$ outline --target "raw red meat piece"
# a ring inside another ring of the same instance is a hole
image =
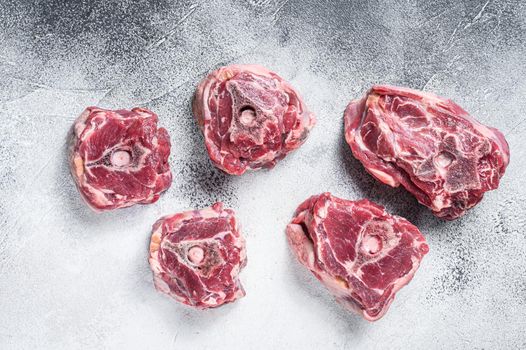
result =
[[[454,102],[431,94],[404,88],[388,86],[375,86],[360,100],[354,101],[349,104],[344,114],[346,139],[355,157],[362,162],[367,171],[380,181],[393,187],[401,185],[414,195],[420,203],[430,208],[436,216],[450,220],[460,217],[468,210],[480,202],[485,192],[497,188],[509,162],[509,150],[508,145],[502,133],[496,129],[482,125]]]
[[[219,202],[208,208],[180,213],[161,218],[154,224],[150,247],[150,265],[154,274],[154,284],[158,290],[187,305],[199,308],[206,308],[217,307],[235,300],[246,295],[239,279],[239,273],[245,266],[247,261],[246,256],[245,241],[239,230],[234,211],[230,209],[223,209],[223,204]]]
[[[211,159],[216,166],[229,174],[240,175],[246,171],[262,168],[271,168],[289,153],[303,144],[315,123],[314,115],[308,111],[301,98],[293,87],[276,74],[259,65],[232,65],[220,68],[210,74],[198,85],[193,104],[193,112],[204,135],[206,147]]]
[[[386,313],[397,292],[404,286],[410,282],[418,268],[422,259],[430,250],[418,228],[403,218],[388,214],[383,207],[364,199],[357,201],[344,200],[333,196],[328,192],[311,197],[299,206],[292,221],[287,227],[287,237],[292,250],[300,262],[308,268],[329,290],[344,307],[361,315],[369,321],[378,320]]]
[[[92,209],[100,211],[126,207],[139,203],[144,204],[156,202],[161,193],[170,187],[172,178],[168,162],[170,151],[170,141],[168,133],[164,128],[157,128],[157,115],[149,110],[138,108],[130,110],[107,110],[96,107],[88,107],[77,119],[73,127],[70,148],[70,158],[71,172],[81,195]]]

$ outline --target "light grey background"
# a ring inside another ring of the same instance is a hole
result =
[[[81,2],[1,0],[0,13],[0,349],[101,349],[105,348],[184,349],[526,349],[526,166],[526,115],[526,4],[522,0],[494,1],[303,1],[299,0],[203,1],[136,1]],[[439,221],[402,189],[393,189],[375,182],[352,157],[342,137],[342,113],[348,101],[360,97],[374,83],[390,83],[421,89],[454,99],[482,122],[502,129],[511,147],[511,163],[498,190],[487,194],[481,204],[463,218],[453,222]],[[324,191],[349,199],[368,197],[416,224],[426,236],[431,250],[413,281],[399,293],[386,317],[371,324],[343,310],[307,271],[295,263],[288,249],[283,231],[296,206],[309,195]],[[319,120],[306,144],[273,169],[233,178],[212,168],[188,106],[195,86],[208,71],[228,63],[260,63],[279,73],[299,90]],[[172,187],[156,204],[94,215],[80,200],[67,169],[65,143],[68,130],[76,116],[89,104],[110,108],[148,107],[159,114],[160,124],[169,130],[173,144],[170,160],[174,176]],[[237,302],[215,310],[193,311],[154,291],[146,256],[151,224],[161,215],[210,204],[219,199],[236,210],[247,240],[249,262],[241,277],[248,295]]]

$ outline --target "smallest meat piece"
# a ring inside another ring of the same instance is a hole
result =
[[[154,283],[157,290],[170,296],[176,300],[187,305],[201,309],[217,307],[234,301],[244,296],[245,292],[239,279],[239,273],[246,265],[247,260],[246,256],[245,241],[239,230],[234,211],[230,209],[223,209],[223,204],[219,202],[208,208],[179,213],[161,218],[153,226],[153,231],[150,244],[150,253],[149,262],[154,275]]]
[[[364,199],[357,201],[344,200],[333,196],[328,192],[311,197],[299,206],[292,221],[287,227],[287,235],[290,246],[299,261],[309,269],[329,290],[344,307],[359,314],[369,321],[376,321],[386,313],[396,294],[401,288],[410,282],[417,270],[423,257],[430,251],[424,237],[418,229],[404,218],[388,214],[383,207]]]
[[[72,130],[69,159],[71,172],[80,193],[90,207],[97,212],[127,207],[137,204],[148,204],[158,200],[161,193],[170,187],[172,178],[168,162],[171,145],[167,129],[157,127],[158,116],[147,109],[137,108],[130,110],[107,110],[96,107],[88,107],[76,120]]]

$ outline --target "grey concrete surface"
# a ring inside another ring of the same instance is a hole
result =
[[[319,1],[309,0],[115,1],[97,2],[0,0],[0,298],[0,349],[526,349],[526,137],[526,3],[520,0],[468,1]],[[480,205],[463,218],[453,222],[439,221],[402,189],[393,189],[375,182],[352,157],[342,136],[342,114],[347,102],[362,95],[374,83],[390,83],[421,89],[452,98],[484,123],[502,129],[511,147],[511,163],[498,190],[488,193]],[[387,315],[377,323],[369,323],[343,310],[307,271],[292,259],[283,232],[296,206],[309,195],[324,191],[350,199],[366,197],[386,206],[390,212],[407,217],[423,231],[431,248],[414,280],[400,292]],[[228,63],[260,63],[279,73],[299,90],[319,121],[305,145],[271,170],[233,178],[214,169],[207,158],[202,139],[190,113],[189,103],[196,84],[208,71]],[[172,187],[156,204],[94,215],[81,200],[68,173],[65,146],[67,132],[75,117],[89,104],[110,108],[146,107],[154,110],[171,135],[173,144],[171,161],[174,177]],[[194,207],[206,206],[219,199],[236,210],[247,238],[248,266],[241,275],[248,296],[233,304],[215,310],[193,311],[154,291],[146,257],[150,226],[159,216]]]

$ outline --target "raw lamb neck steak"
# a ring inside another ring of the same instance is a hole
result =
[[[232,65],[220,68],[207,76],[197,88],[193,103],[193,112],[204,135],[207,150],[212,161],[218,168],[232,175],[240,175],[249,170],[264,168],[271,168],[281,159],[304,143],[315,122],[315,116],[308,111],[302,99],[293,87],[276,74],[259,65]]]
[[[355,157],[361,161],[367,171],[380,181],[393,187],[401,185],[414,195],[420,203],[430,208],[436,216],[449,220],[456,219],[481,201],[485,192],[497,188],[509,162],[509,147],[502,133],[494,128],[483,125],[452,101],[431,94],[405,88],[389,86],[375,86],[360,100],[354,101],[349,104],[344,114],[346,139]]]
[[[96,211],[100,211],[126,207],[139,203],[144,204],[156,202],[163,191],[171,186],[172,177],[168,162],[171,146],[168,132],[163,128],[157,128],[157,115],[149,110],[138,108],[130,110],[107,110],[96,107],[88,107],[76,120],[73,127],[70,148],[70,158],[71,172],[80,193],[90,207]]]
[[[290,247],[300,263],[307,267],[327,288],[344,307],[359,314],[369,321],[378,320],[386,313],[396,294],[401,288],[410,282],[417,270],[423,257],[430,251],[424,237],[416,227],[403,218],[388,214],[383,207],[364,199],[357,201],[344,200],[333,196],[329,193],[323,193],[309,198],[298,207],[292,221],[287,227],[286,232]]]
[[[244,296],[245,292],[239,279],[239,273],[245,267],[247,260],[246,256],[245,241],[239,230],[234,211],[230,209],[223,209],[223,203],[216,203],[212,207],[203,209],[184,212],[160,218],[154,225],[150,245],[150,253],[149,262],[154,275],[154,282],[156,289],[187,305],[201,309],[217,307],[235,300]]]

